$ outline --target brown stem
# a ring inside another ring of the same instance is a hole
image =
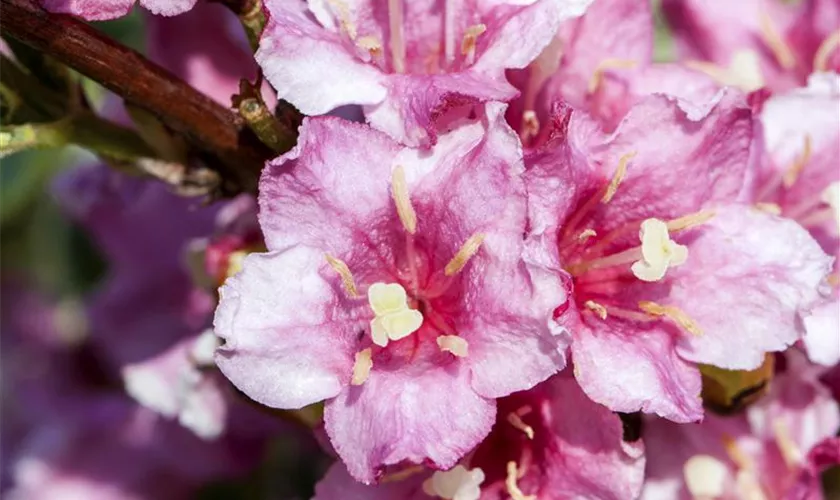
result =
[[[225,191],[255,191],[259,173],[265,161],[275,154],[261,143],[234,112],[220,105],[140,54],[118,43],[80,21],[68,16],[49,13],[40,7],[36,0],[0,0],[3,15],[2,24],[3,31],[14,38],[43,52],[101,84],[130,102],[158,116],[167,126],[186,137],[193,146],[215,156],[207,161],[227,180]],[[288,130],[289,137],[294,137],[294,133]]]

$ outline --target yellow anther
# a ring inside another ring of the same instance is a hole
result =
[[[597,235],[596,231],[590,228],[583,230],[580,234],[579,234],[577,238],[579,242],[584,242],[593,237]]]
[[[692,228],[705,223],[712,219],[717,214],[712,210],[701,210],[701,211],[674,219],[667,222],[667,229],[671,232],[676,232]]]
[[[524,110],[522,118],[522,125],[521,138],[525,140],[538,135],[540,127],[540,123],[534,110]]]
[[[373,284],[368,290],[368,297],[371,308],[374,312],[375,318],[370,322],[372,339],[375,344],[383,347],[387,345],[390,340],[399,340],[419,329],[423,322],[423,316],[419,311],[408,308],[407,301],[407,295],[404,288],[400,285],[395,283],[387,284],[379,282]]]
[[[628,161],[638,154],[635,152],[631,152],[624,155],[619,159],[619,163],[613,176],[601,200],[604,203],[609,203],[616,193],[620,184],[623,180],[626,174]]]
[[[417,220],[416,215],[409,196],[408,188],[403,167],[398,165],[394,169],[392,173],[392,182],[391,186],[392,196],[395,203],[398,215],[405,229],[411,234],[416,233]]]
[[[478,500],[481,495],[480,485],[486,477],[480,468],[468,469],[462,465],[458,465],[447,471],[437,471],[423,483],[422,487],[424,492],[431,497],[437,497],[450,500]]]
[[[468,66],[473,63],[475,58],[476,44],[477,38],[486,31],[486,26],[483,24],[477,24],[466,28],[462,42],[461,51],[465,58],[465,62]]]
[[[383,53],[383,49],[382,42],[377,38],[373,36],[364,36],[359,38],[356,42],[357,46],[365,50],[370,54],[372,58],[376,59]]]
[[[686,488],[693,498],[698,499],[712,499],[717,498],[723,495],[727,478],[729,475],[729,471],[726,465],[721,460],[709,455],[694,455],[686,461],[683,467],[683,474],[685,481]]]
[[[725,433],[721,438],[724,449],[731,461],[740,469],[752,469],[754,465],[752,461],[743,451],[738,445],[735,439]]]
[[[736,87],[748,92],[762,88],[765,84],[761,69],[760,58],[756,52],[749,50],[739,50],[733,54],[728,66],[722,67],[711,63],[700,61],[686,61],[686,66],[698,70],[707,74],[722,85]]]
[[[368,378],[373,364],[372,359],[372,352],[371,348],[368,348],[356,353],[351,381],[351,385],[362,385]]]
[[[789,70],[795,66],[796,62],[794,54],[777,29],[769,15],[766,11],[762,10],[760,14],[760,36],[765,44],[771,51],[782,68]]]
[[[702,331],[697,323],[682,310],[674,306],[669,306],[661,305],[657,303],[649,301],[641,301],[638,305],[640,309],[651,316],[662,317],[666,317],[693,335],[698,336],[702,335]]]
[[[334,11],[339,20],[342,29],[348,36],[351,40],[355,40],[357,35],[357,31],[354,23],[352,22],[348,6],[343,0],[328,0],[328,2],[334,9]]]
[[[817,72],[824,72],[828,70],[828,61],[831,54],[840,47],[840,29],[826,38],[821,44],[815,54],[813,63],[814,71]]]
[[[588,83],[588,93],[594,93],[600,86],[603,80],[603,75],[604,71],[612,69],[630,69],[634,68],[638,65],[637,61],[614,58],[607,58],[600,62],[594,71]]]
[[[671,239],[668,230],[667,224],[659,219],[652,218],[644,221],[641,225],[640,234],[642,258],[632,264],[631,271],[640,280],[649,282],[658,281],[664,277],[669,267],[681,265],[688,259],[688,248],[678,244]]]
[[[585,307],[592,311],[604,321],[607,317],[608,313],[607,308],[602,305],[592,300],[587,300],[584,304]]]
[[[775,439],[777,445],[785,462],[789,469],[794,470],[799,468],[804,458],[801,451],[791,436],[788,428],[783,420],[777,418],[772,423],[772,429]]]
[[[521,431],[531,440],[533,440],[535,433],[532,427],[524,423],[522,416],[526,415],[532,411],[531,407],[525,406],[517,411],[509,413],[507,417],[508,422],[515,428]]]
[[[447,264],[444,269],[444,274],[447,276],[451,276],[456,274],[461,271],[468,262],[478,251],[485,238],[485,235],[481,233],[476,233],[467,239],[467,240],[461,247],[456,254]]]
[[[782,213],[782,209],[778,204],[766,202],[759,202],[754,205],[755,208],[761,211],[774,215],[779,215]]]
[[[505,482],[506,489],[512,500],[535,500],[538,498],[534,495],[525,495],[519,487],[518,485],[519,473],[517,469],[517,464],[513,461],[509,461],[507,464],[507,474]]]
[[[803,141],[803,148],[802,153],[795,158],[790,166],[783,176],[783,184],[787,189],[794,185],[802,171],[808,163],[811,157],[812,151],[812,143],[810,135],[806,134]]]
[[[325,257],[328,263],[340,276],[344,287],[347,293],[350,297],[355,298],[359,296],[352,273],[345,262],[330,255],[326,253]]]
[[[452,354],[458,357],[466,357],[468,354],[468,342],[464,339],[456,335],[439,335],[436,340],[439,347],[442,351],[450,352]]]
[[[833,273],[828,276],[827,276],[826,280],[828,284],[834,287],[836,287],[840,286],[840,273]]]

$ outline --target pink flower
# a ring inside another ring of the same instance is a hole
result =
[[[654,28],[650,2],[631,0],[595,0],[580,18],[565,21],[551,44],[526,69],[507,72],[523,95],[513,102],[508,112],[510,123],[520,131],[520,137],[527,146],[536,146],[543,141],[548,130],[554,104],[563,101],[577,109],[585,110],[598,119],[606,130],[612,131],[635,102],[650,94],[661,93],[702,103],[710,100],[719,91],[719,85],[704,73],[678,64],[653,64],[653,48]]]
[[[278,91],[278,97],[289,101],[305,114],[319,115],[346,104],[364,104],[367,118],[372,125],[408,145],[429,145],[435,142],[438,131],[446,127],[452,114],[481,102],[510,100],[518,93],[504,78],[504,69],[524,67],[549,43],[562,19],[582,14],[590,0],[485,0],[474,2],[448,0],[444,2],[389,0],[347,1],[310,0],[306,9],[303,2],[272,0],[265,2],[271,16],[256,56],[267,78]]]
[[[806,0],[794,4],[778,0],[745,0],[734,2],[723,0],[665,0],[662,6],[674,34],[679,54],[697,68],[707,72],[724,84],[737,86],[750,91],[766,86],[775,91],[787,90],[803,85],[811,72],[840,70],[840,31],[836,30],[840,22],[840,7],[835,0]]]
[[[261,178],[260,220],[269,253],[248,255],[241,271],[223,286],[214,324],[216,333],[225,340],[215,357],[219,367],[238,388],[260,403],[279,408],[298,408],[326,399],[325,426],[334,447],[355,478],[370,483],[388,466],[406,461],[448,468],[489,433],[495,414],[495,398],[533,386],[563,367],[565,342],[552,318],[554,307],[566,299],[558,270],[531,263],[523,253],[526,210],[520,149],[516,137],[503,121],[501,104],[487,106],[487,115],[442,135],[432,151],[404,148],[372,128],[329,117],[305,119],[296,148],[268,165]]]
[[[636,498],[641,491],[645,460],[642,441],[628,442],[623,441],[623,425],[619,416],[588,399],[571,376],[555,376],[531,390],[515,394],[499,400],[497,420],[490,435],[459,465],[447,471],[406,471],[407,478],[370,486],[354,482],[341,463],[335,464],[316,487],[316,500],[326,500],[339,497],[349,499],[419,499],[440,498],[460,500],[481,500],[586,498],[613,499]]]
[[[812,75],[806,88],[801,88],[772,97],[764,103],[760,116],[765,141],[761,175],[757,182],[753,200],[762,208],[797,221],[813,235],[826,253],[836,257],[840,255],[840,173],[837,166],[840,143],[840,116],[836,112],[840,103],[840,75],[825,73]],[[834,272],[828,281],[825,301],[803,319],[807,332],[803,340],[812,361],[828,366],[840,362],[840,303],[838,299],[838,265],[835,259]]]
[[[702,418],[698,362],[730,369],[757,368],[767,351],[781,351],[801,337],[799,314],[820,301],[819,284],[829,272],[831,260],[800,225],[737,203],[744,197],[754,124],[749,110],[731,92],[721,92],[713,101],[700,108],[662,96],[650,96],[635,104],[613,134],[604,134],[583,112],[560,110],[550,142],[526,157],[529,198],[530,246],[546,260],[567,270],[572,301],[560,320],[570,330],[576,377],[585,392],[595,401],[621,412],[645,411],[684,423]]]
[[[646,420],[644,438],[649,451],[643,499],[739,498],[794,499],[820,499],[819,471],[840,461],[840,441],[833,437],[840,423],[840,410],[828,391],[815,380],[815,370],[792,351],[788,356],[788,369],[774,378],[770,392],[757,404],[748,408],[745,414],[731,417],[708,415],[702,424],[680,425],[660,419]]]
[[[127,15],[135,4],[135,0],[42,0],[42,5],[46,10],[57,13],[64,13],[78,16],[89,21],[100,21],[114,19]],[[186,12],[195,6],[197,0],[140,0],[140,5],[155,14],[166,16],[172,16]]]

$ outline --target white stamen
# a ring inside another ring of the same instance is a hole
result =
[[[803,148],[802,153],[795,158],[790,166],[783,175],[782,179],[783,185],[787,188],[792,187],[796,182],[800,174],[810,160],[812,152],[812,146],[810,134],[805,134],[803,141]]]
[[[518,485],[519,473],[516,462],[510,460],[507,464],[507,474],[505,482],[506,489],[512,500],[537,500],[536,495],[525,495],[519,487]]]
[[[452,354],[458,357],[466,357],[468,354],[468,342],[464,339],[456,335],[439,335],[436,340],[439,347],[442,351],[450,352]]]
[[[827,37],[821,44],[815,54],[813,64],[814,72],[824,72],[828,70],[828,61],[830,56],[840,45],[840,29]]]
[[[585,307],[592,311],[597,315],[603,320],[607,319],[608,312],[606,308],[602,305],[592,300],[587,300],[584,304]]]
[[[524,423],[522,416],[529,414],[533,409],[529,406],[525,406],[514,412],[509,413],[507,417],[508,422],[515,428],[521,431],[531,440],[533,440],[535,435],[534,429],[530,426]]]
[[[693,335],[698,336],[702,335],[702,331],[698,324],[682,310],[674,306],[661,305],[657,303],[649,301],[640,301],[638,305],[641,310],[653,316],[663,316],[668,318]]]
[[[724,494],[725,485],[729,472],[728,468],[721,460],[709,455],[695,455],[686,461],[683,468],[683,472],[686,488],[691,495],[696,499],[714,499],[719,497]]]
[[[365,36],[359,38],[356,43],[357,46],[365,50],[369,53],[371,57],[374,61],[378,60],[382,53],[383,46],[381,41],[377,38],[373,36]]]
[[[582,243],[586,241],[592,237],[597,236],[597,234],[595,230],[590,228],[587,228],[578,235],[578,241]]]
[[[759,202],[754,205],[755,208],[763,212],[768,213],[774,215],[779,215],[782,213],[782,209],[778,204],[766,202]]]
[[[368,378],[373,364],[372,359],[372,352],[371,348],[368,348],[356,353],[351,381],[351,385],[362,385]]]
[[[687,61],[686,66],[705,73],[722,85],[736,87],[746,92],[750,92],[761,88],[765,86],[758,54],[749,50],[740,50],[735,52],[730,60],[729,65],[725,67],[702,61]]]
[[[393,68],[395,73],[405,73],[405,68],[406,50],[403,36],[403,9],[402,0],[388,0],[388,8],[390,35],[390,44]]]
[[[457,465],[448,471],[437,471],[428,479],[422,485],[424,493],[432,497],[437,497],[449,500],[478,500],[481,495],[480,485],[486,477],[480,468],[468,469],[461,465]]]
[[[328,263],[340,276],[345,290],[350,297],[354,298],[359,296],[353,276],[347,265],[343,261],[325,253],[325,257]]]
[[[409,335],[420,328],[423,322],[423,315],[418,311],[407,307],[407,295],[404,288],[400,285],[395,283],[388,284],[376,282],[368,290],[368,297],[370,306],[376,316],[370,323],[372,341],[377,345],[383,347],[387,345],[389,340],[399,340]]]
[[[619,159],[619,163],[613,176],[613,177],[607,187],[601,201],[604,203],[609,203],[616,193],[620,184],[623,180],[626,174],[628,162],[638,153],[634,152],[631,152],[626,154],[625,154]]]
[[[481,233],[476,233],[467,239],[467,240],[461,247],[456,254],[445,267],[444,272],[445,276],[451,276],[460,272],[473,256],[477,253],[485,238],[485,235]]]
[[[796,470],[801,466],[804,458],[801,451],[790,434],[789,430],[784,421],[777,417],[772,423],[772,429],[775,439],[777,445],[785,462],[789,469]]]
[[[521,141],[526,141],[538,135],[540,128],[540,123],[534,110],[528,109],[523,112],[522,121],[522,126],[520,134]]]
[[[603,74],[606,70],[615,69],[631,69],[636,67],[638,63],[634,60],[629,60],[614,58],[607,58],[600,62],[594,71],[588,83],[588,93],[592,94],[599,88],[603,80]]]
[[[392,181],[391,186],[392,196],[395,203],[398,215],[405,229],[412,235],[416,232],[417,221],[416,214],[410,199],[405,173],[403,167],[398,165],[394,169],[392,173]]]
[[[761,38],[774,55],[777,61],[782,68],[789,70],[793,68],[796,64],[795,56],[792,51],[776,28],[767,11],[761,9],[760,16],[760,31]]]
[[[333,7],[337,17],[338,17],[342,29],[348,36],[351,40],[355,40],[357,35],[357,30],[354,23],[352,22],[348,6],[343,0],[328,0],[328,3]]]
[[[475,60],[476,43],[479,36],[486,31],[486,26],[482,23],[477,25],[469,26],[466,30],[462,41],[461,52],[466,57],[464,61],[466,65],[472,65]]]
[[[642,258],[631,266],[631,270],[638,279],[649,282],[658,281],[664,277],[668,267],[682,265],[688,258],[688,248],[671,240],[666,223],[658,219],[652,218],[644,221],[641,226],[640,233]]]

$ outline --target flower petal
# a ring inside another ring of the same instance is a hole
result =
[[[357,334],[366,328],[367,320],[352,318],[353,305],[343,296],[338,284],[332,284],[317,272],[327,265],[322,252],[305,247],[294,247],[283,251],[264,254],[252,254],[245,258],[242,271],[228,280],[220,290],[220,301],[214,321],[215,332],[226,342],[217,350],[216,363],[231,382],[253,399],[268,406],[288,409],[297,408],[335,396],[349,383],[353,366],[353,350]]]

